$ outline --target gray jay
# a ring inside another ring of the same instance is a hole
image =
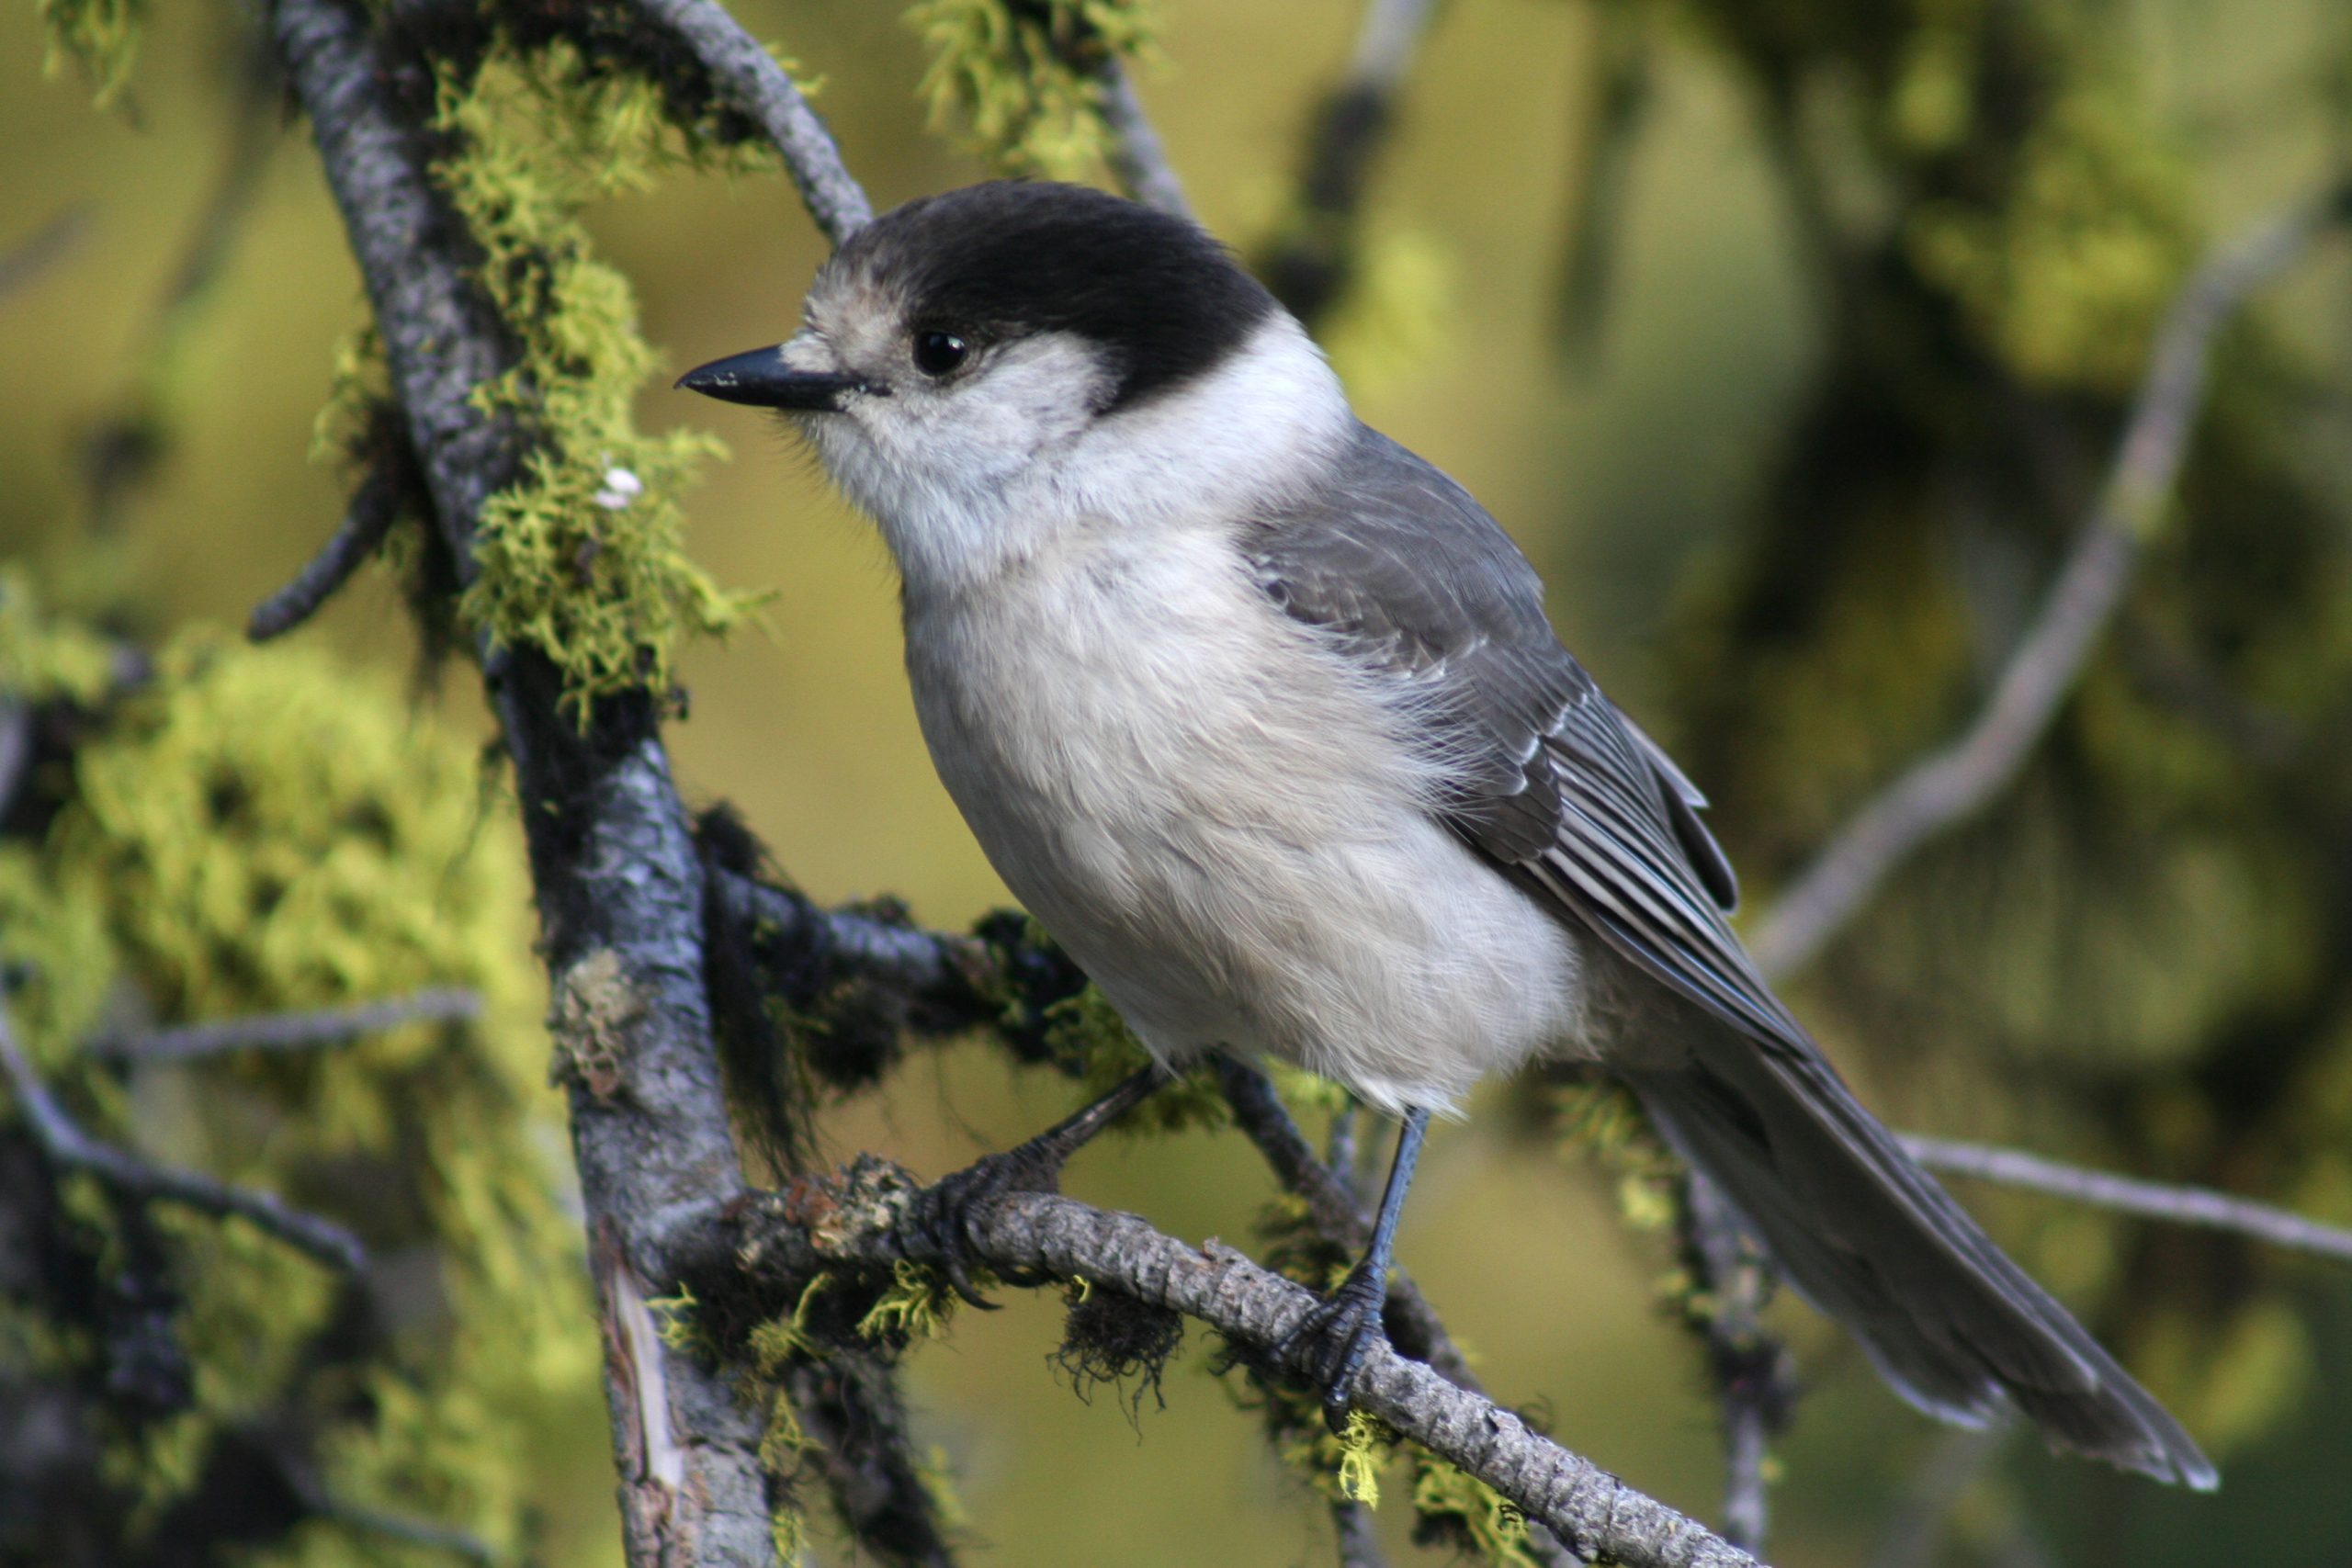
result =
[[[1896,1145],[1761,979],[1726,920],[1736,889],[1694,787],[1555,638],[1533,568],[1461,485],[1356,419],[1337,378],[1299,323],[1191,221],[1076,186],[1001,181],[906,204],[851,236],[816,277],[794,337],[689,372],[684,388],[790,413],[841,490],[876,522],[900,572],[908,672],[937,771],[1001,877],[1169,1066],[1220,1048],[1274,1055],[1340,1082],[1403,1125],[1369,1254],[1285,1350],[1310,1370],[1336,1421],[1378,1326],[1393,1235],[1428,1118],[1449,1111],[1480,1077],[1539,1058],[1598,1062],[1629,1085],[1669,1144],[1713,1179],[1804,1295],[1850,1330],[1894,1388],[1931,1415],[1975,1425],[2012,1400],[2058,1445],[2199,1489],[2217,1477],[2188,1436]],[[1139,1079],[1026,1147],[1045,1180],[1075,1144],[1149,1089]]]

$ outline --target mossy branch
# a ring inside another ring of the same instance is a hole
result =
[[[1659,1568],[1740,1568],[1756,1561],[1695,1523],[1532,1431],[1521,1419],[1382,1344],[1359,1374],[1352,1392],[1356,1407],[1488,1486],[1585,1558]],[[1063,1282],[1082,1279],[1207,1324],[1250,1355],[1268,1359],[1317,1303],[1314,1294],[1216,1242],[1195,1248],[1161,1234],[1136,1215],[1108,1213],[1060,1196],[1014,1191],[978,1201],[969,1213],[969,1239],[982,1259],[1002,1277]],[[843,1269],[871,1270],[909,1260],[931,1264],[917,1220],[923,1190],[905,1170],[863,1156],[834,1178],[805,1178],[786,1190],[738,1205],[708,1228],[698,1254],[680,1258],[700,1294],[750,1286],[778,1305],[791,1303],[819,1273]]]

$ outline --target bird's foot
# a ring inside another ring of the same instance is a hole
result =
[[[1326,1424],[1336,1435],[1345,1428],[1350,1409],[1350,1390],[1358,1371],[1385,1336],[1381,1314],[1385,1299],[1385,1267],[1375,1270],[1368,1259],[1359,1263],[1329,1295],[1320,1303],[1275,1347],[1278,1358],[1300,1372],[1319,1395]]]
[[[1039,1147],[1039,1139],[1008,1151],[987,1155],[968,1167],[950,1174],[922,1191],[905,1229],[925,1262],[936,1262],[962,1301],[980,1309],[994,1310],[995,1304],[979,1294],[978,1277],[996,1272],[978,1253],[973,1227],[976,1215],[992,1201],[1013,1191],[1056,1192],[1064,1158],[1058,1150]]]

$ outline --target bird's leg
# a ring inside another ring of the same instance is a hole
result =
[[[970,1304],[986,1309],[994,1305],[980,1297],[973,1281],[975,1257],[970,1227],[971,1215],[983,1201],[1012,1191],[1055,1191],[1063,1166],[1074,1153],[1170,1079],[1156,1064],[1138,1070],[1095,1100],[1013,1149],[987,1156],[926,1189],[909,1224],[926,1250],[934,1255],[959,1295]]]
[[[1404,1119],[1369,1247],[1337,1289],[1310,1313],[1276,1349],[1280,1357],[1303,1371],[1320,1392],[1326,1422],[1336,1434],[1344,1427],[1349,1410],[1349,1388],[1382,1328],[1381,1322],[1395,1235],[1426,1132],[1430,1112],[1415,1108]]]

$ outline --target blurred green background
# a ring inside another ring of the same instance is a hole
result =
[[[1772,547],[1803,558],[1805,519],[1871,510],[1834,486],[1807,492],[1822,452],[1847,452],[1852,472],[1900,467],[1936,417],[1816,441],[1828,389],[1902,382],[1887,357],[1913,352],[1948,411],[1991,362],[2060,423],[2058,495],[2086,495],[2159,304],[2204,238],[2234,230],[2341,171],[2352,49],[2340,6],[2205,0],[2049,6],[2055,65],[2130,107],[2131,156],[2156,165],[2172,248],[2091,277],[2127,295],[2099,353],[2038,367],[2004,337],[2001,311],[2032,295],[2018,276],[1965,296],[1991,348],[1905,348],[1902,330],[1853,325],[1911,288],[1846,271],[1819,249],[1825,201],[1849,235],[1886,213],[2015,209],[2026,200],[2002,175],[1946,175],[1932,148],[1867,146],[1881,104],[1934,121],[1936,28],[1955,51],[2040,7],[1804,4],[1662,6],[1642,12],[1646,97],[1607,218],[1609,279],[1593,344],[1566,355],[1559,340],[1567,238],[1590,176],[1611,8],[1563,0],[1467,0],[1442,8],[1404,98],[1365,215],[1369,282],[1334,324],[1335,352],[1370,420],[1468,484],[1524,545],[1566,637],[1625,706],[1693,761],[1760,896],[1872,779],[1956,724],[2015,616],[1951,632],[1955,581],[2007,575],[2011,600],[2041,580],[2046,522],[1985,554],[1853,550],[1822,571],[1894,624],[1882,647],[1807,664],[1818,622],[1753,615]],[[332,345],[363,318],[356,277],[305,131],[281,135],[215,279],[157,352],[159,303],[234,136],[241,17],[224,6],[159,6],[125,102],[94,113],[70,72],[46,79],[31,6],[0,12],[0,254],[63,216],[71,247],[34,280],[0,299],[0,556],[102,570],[152,635],[195,620],[233,624],[301,563],[341,513],[342,479],[307,457]],[[2342,1169],[2342,952],[2325,899],[2295,894],[2308,959],[2172,1009],[2185,1041],[2165,1059],[2098,1079],[2051,1015],[2098,1011],[2051,981],[2054,999],[2006,995],[2025,935],[1921,925],[1936,882],[1902,886],[1796,999],[1890,1121],[1959,1134],[2005,1134],[2150,1173],[2223,1182],[2352,1222],[2352,1180]],[[931,924],[958,926],[1007,899],[931,774],[901,680],[892,584],[879,543],[763,419],[648,385],[639,417],[653,430],[687,423],[734,448],[689,499],[693,550],[729,586],[772,590],[762,628],[688,654],[691,717],[671,728],[689,796],[742,808],[783,866],[823,901],[888,892]],[[2029,1438],[1976,1482],[1953,1516],[1951,1562],[2340,1562],[2352,1522],[2352,1281],[2247,1254],[2172,1247],[2037,1199],[1976,1204],[2062,1290],[2132,1331],[2124,1353],[2193,1426],[2219,1367],[2255,1411],[2219,1450],[2227,1488],[2189,1500],[2045,1457]],[[1558,1436],[1656,1496],[1711,1516],[1720,1490],[1715,1428],[1695,1350],[1653,1307],[1667,1258],[1656,1237],[1628,1236],[1604,1179],[1491,1086],[1469,1125],[1438,1130],[1399,1252],[1503,1399],[1548,1411]],[[921,1431],[950,1458],[967,1511],[972,1562],[1287,1564],[1329,1560],[1321,1511],[1205,1371],[1196,1334],[1167,1381],[1165,1410],[1076,1400],[1047,1367],[1058,1307],[1016,1295],[910,1360]],[[2264,501],[2291,491],[2300,553],[2281,568],[2280,624],[2339,629],[2347,513],[2343,417],[2352,390],[2352,267],[2324,248],[2261,298],[2261,344],[2226,363],[2244,400],[2236,467],[2191,476],[2188,513],[2223,519],[2159,554],[2150,594],[2162,609],[2208,582],[2197,553],[2263,557]],[[1357,8],[1328,0],[1168,0],[1163,62],[1140,86],[1204,220],[1249,253],[1280,222],[1313,99],[1347,60]],[[645,329],[675,370],[785,335],[822,244],[780,179],[681,177],[595,211],[597,237],[639,290]],[[1883,1391],[1849,1347],[1792,1303],[1781,1307],[1809,1390],[1780,1449],[1773,1560],[1860,1564],[1930,1460],[1941,1435]],[[819,103],[879,206],[986,171],[924,130],[920,44],[890,7],[845,0],[738,6],[823,85]],[[876,1149],[934,1175],[1018,1139],[1065,1108],[1068,1085],[1015,1076],[985,1049],[922,1055],[884,1094],[843,1108],[823,1129],[829,1153]],[[1245,1242],[1268,1190],[1257,1161],[1232,1136],[1097,1148],[1075,1168],[1069,1189],[1167,1229]],[[544,1422],[548,1562],[618,1561],[601,1420],[585,1401]],[[2302,1046],[2303,1117],[2195,1109],[2233,1082],[2223,1063],[2250,995],[2292,993],[2292,1006],[2252,1008]],[[415,642],[390,579],[368,573],[303,636],[403,673]],[[2267,673],[2226,672],[2310,723],[2341,722],[2341,646],[2312,637],[2261,653]],[[90,439],[135,400],[166,442],[154,474],[96,519],[86,457]],[[2030,787],[2062,803],[2132,786],[2136,746],[2169,788],[2184,763],[2161,735],[2059,744],[2092,783]],[[2263,858],[2211,905],[2158,890],[2185,951],[2222,942],[2211,926],[2272,906]],[[2125,824],[2150,861],[2268,812],[2268,796]],[[1836,756],[1836,798],[1804,799],[1784,783],[1819,737],[1790,715],[1816,702]],[[1965,482],[1877,491],[1877,536],[1938,539],[1904,510],[1942,506]],[[2094,1109],[2081,1117],[2020,1112],[2000,1085],[2075,1086]],[[482,726],[470,671],[455,670],[433,697],[459,725]],[[1950,452],[2025,441],[1952,414]],[[1764,678],[1763,645],[1787,708],[1719,706]],[[2317,764],[2298,775],[2315,819],[2343,815]],[[2010,131],[1996,122],[1913,131],[1969,148]],[[1877,169],[1826,189],[1792,190],[1791,169]],[[2132,1293],[2190,1286],[2177,1323]],[[2086,985],[2140,983],[2094,954]],[[1932,253],[1856,241],[1852,253],[1885,261]],[[1400,1560],[1412,1556],[1401,1502],[1385,1512]],[[1872,670],[1917,657],[1926,690]],[[2312,846],[2312,874],[2334,874],[2341,843]],[[2159,970],[2175,950],[2152,938],[2138,958]],[[2257,579],[2241,616],[2271,615]]]

